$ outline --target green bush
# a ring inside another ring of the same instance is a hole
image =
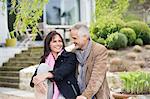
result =
[[[102,38],[106,39],[109,35],[113,33],[118,31],[125,26],[124,20],[123,22],[121,19],[115,18],[114,19],[110,18],[105,18],[104,16],[104,18],[97,20],[96,23],[91,24],[90,27],[90,32],[94,34],[99,38],[99,37]]]
[[[98,38],[94,33],[89,34],[91,35],[92,40],[94,40],[96,42]]]
[[[123,84],[123,88],[122,90],[127,93],[134,94],[145,94],[150,93],[150,73],[146,72],[141,72],[137,71],[139,72],[123,72],[120,74],[120,78],[121,78]]]
[[[136,39],[136,34],[133,29],[129,28],[123,28],[120,30],[120,34],[121,33],[125,34],[128,39],[128,44],[129,46],[133,44],[133,43]]]
[[[95,41],[101,44],[105,45],[105,43],[106,43],[104,38],[100,38],[100,37]]]
[[[99,38],[95,35],[92,33],[91,32],[91,36],[92,40],[98,43],[105,45],[105,39],[104,38],[100,38],[99,36]]]
[[[141,45],[142,47],[143,43],[143,40],[140,38],[139,38],[135,40],[135,45]]]
[[[139,21],[131,21],[129,22],[125,25],[128,25],[126,26],[132,28],[135,32],[137,36],[137,38],[141,38],[142,39],[144,44],[150,44],[150,30],[147,24],[143,22]]]
[[[127,22],[135,20],[142,21],[142,17],[141,19],[139,15],[138,17],[137,14],[133,14],[131,11],[130,13],[124,14],[123,19],[126,23]]]
[[[118,33],[114,33],[109,36],[106,40],[106,46],[111,49],[116,49],[123,48],[127,47],[127,42],[128,42],[127,38],[124,34],[120,33],[116,32]]]

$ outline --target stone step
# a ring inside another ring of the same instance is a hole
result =
[[[40,62],[41,58],[37,57],[27,57],[29,58],[25,57],[14,57],[16,58],[11,58],[10,57],[9,62],[14,61],[33,61]]]
[[[39,46],[37,47],[31,47],[27,48],[30,50],[31,49],[43,49],[43,46]]]
[[[42,52],[43,50],[43,48],[29,48],[28,51],[35,52]]]
[[[28,50],[35,50],[40,49],[40,50],[44,48],[43,46],[41,47],[29,47]]]
[[[3,66],[19,66],[26,67],[40,63],[38,62],[32,62],[30,63],[3,63]]]
[[[30,53],[26,54],[27,53],[23,54],[22,53],[18,54],[15,54],[15,57],[23,57],[21,56],[28,57],[38,57],[36,56],[40,57],[43,55],[41,54],[33,54],[35,53],[28,54]]]
[[[41,51],[45,48],[29,48],[25,50],[20,51],[22,52],[33,51],[40,51],[41,49]]]
[[[15,77],[5,76],[0,76],[0,82],[4,82],[13,83],[19,83],[19,77]]]
[[[29,58],[23,57],[14,57],[16,58],[11,58],[10,57],[9,62],[14,61],[33,61],[40,62],[41,59],[38,57],[27,57]]]
[[[4,67],[0,67],[0,71],[17,71],[21,70],[22,69],[26,67],[16,66],[18,67],[14,66],[2,66]],[[8,72],[6,72],[6,73],[7,73]]]
[[[21,90],[19,89],[14,88],[10,88],[0,87],[0,99],[35,99],[34,94],[34,92]]]
[[[3,67],[0,67],[0,86],[4,87],[19,88],[19,82],[20,82],[19,78],[20,74],[19,76],[19,70],[20,70],[26,67],[33,65],[39,64],[40,60],[43,50],[43,48],[41,47],[32,47],[34,48],[30,48],[27,50],[23,50],[20,54],[16,54],[15,57],[16,58],[13,58],[9,59],[9,61],[5,63],[3,63]]]
[[[19,83],[14,83],[4,82],[0,82],[0,87],[6,87],[15,88],[19,88]],[[0,97],[0,99],[1,99],[1,98]]]
[[[42,51],[38,52],[40,51],[36,52],[24,51],[20,54],[42,54],[44,52]]]
[[[17,64],[36,64],[38,62],[34,61],[29,61],[31,60],[27,61],[27,60],[22,61],[17,61],[19,60],[10,62],[10,63],[15,64],[13,63]]]
[[[23,56],[34,56],[32,57],[37,56],[42,56],[43,55],[42,52],[38,53],[40,52],[37,53],[28,52],[24,53],[21,53],[21,55],[18,55],[16,53],[16,57],[20,57],[22,55]]]
[[[0,71],[0,76],[11,76],[15,77],[19,76],[19,71],[10,71],[8,72],[4,71]]]

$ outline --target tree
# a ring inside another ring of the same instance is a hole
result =
[[[14,30],[11,32],[11,36],[14,37],[13,33],[14,35],[15,31],[18,35],[19,32],[20,34],[24,33],[29,29],[31,29],[32,33],[34,34],[38,32],[39,32],[38,27],[38,22],[43,13],[43,9],[45,5],[48,1],[49,0],[11,0],[11,13],[15,13],[16,17],[16,19],[13,26]],[[0,0],[1,1],[5,3],[8,1],[5,0]]]
[[[135,11],[142,14],[142,18],[144,22],[145,22],[149,21],[146,19],[148,19],[148,15],[150,11],[150,0],[130,0],[129,4],[130,2],[129,11],[134,12],[132,11],[136,12]]]
[[[111,16],[121,18],[123,13],[126,11],[129,5],[128,0],[96,0],[96,19],[103,17],[109,16],[110,17]]]

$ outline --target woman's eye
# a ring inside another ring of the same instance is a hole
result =
[[[62,42],[60,39],[59,42]]]

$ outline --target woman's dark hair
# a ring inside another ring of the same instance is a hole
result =
[[[65,46],[65,45],[62,37],[59,33],[55,31],[50,31],[52,32],[48,33],[44,41],[44,53],[42,57],[41,58],[41,59],[40,63],[44,63],[45,62],[45,58],[48,56],[51,51],[50,47],[50,43],[54,37],[56,35],[57,35],[61,38],[63,45],[63,50]]]

